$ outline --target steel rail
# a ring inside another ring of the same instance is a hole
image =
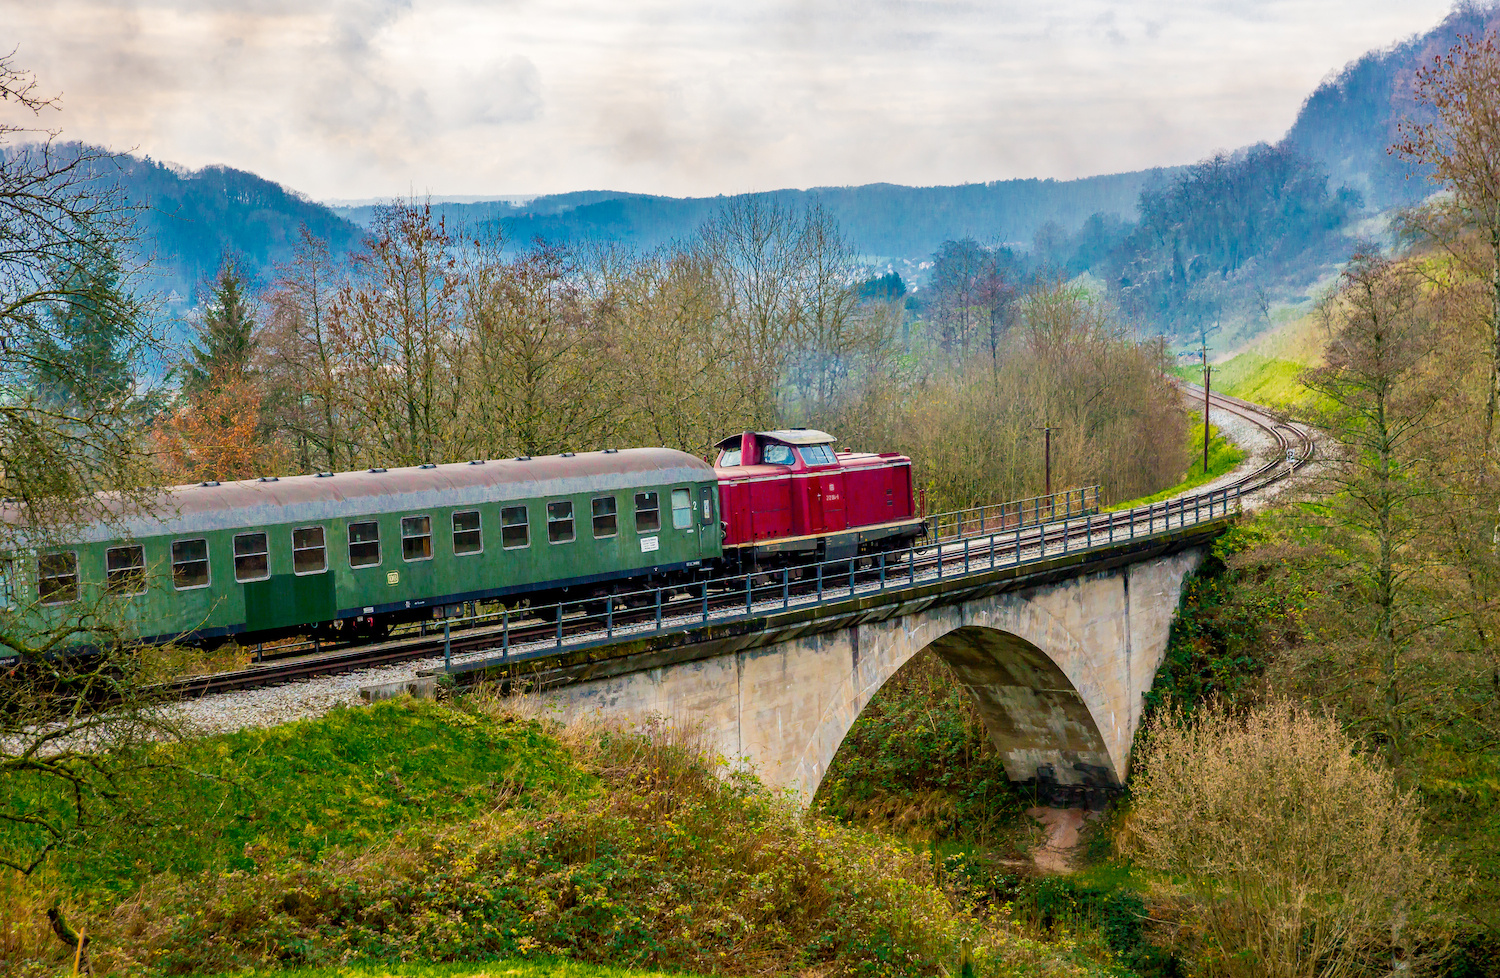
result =
[[[187,698],[272,685],[417,659],[500,651],[501,661],[516,663],[563,654],[623,637],[636,637],[764,612],[767,603],[788,607],[836,600],[874,588],[887,591],[897,578],[914,582],[1020,565],[1063,552],[1073,552],[1178,530],[1227,515],[1244,497],[1282,479],[1311,460],[1316,446],[1308,431],[1270,417],[1248,402],[1211,392],[1210,405],[1258,426],[1275,440],[1280,454],[1234,480],[1159,502],[1108,513],[1059,507],[1069,514],[1055,520],[1017,524],[959,536],[872,557],[807,565],[794,580],[791,569],[730,577],[671,588],[650,588],[624,595],[569,601],[522,611],[505,611],[452,620],[447,635],[431,633],[302,657],[290,657],[240,670],[179,679],[152,687],[154,693],[167,698]],[[1028,499],[1034,513],[1042,510]]]

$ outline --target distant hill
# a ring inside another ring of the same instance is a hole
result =
[[[945,240],[967,237],[986,243],[1030,244],[1037,231],[1050,223],[1072,232],[1094,213],[1107,213],[1133,219],[1141,190],[1163,187],[1178,171],[1174,169],[1156,169],[1066,181],[1029,179],[940,187],[912,187],[889,184],[771,191],[761,195],[798,209],[816,199],[834,214],[859,254],[874,257],[927,258]],[[502,202],[434,204],[434,209],[454,226],[500,221],[508,240],[520,243],[539,237],[554,242],[605,241],[646,249],[687,237],[730,198],[675,198],[603,191],[587,191],[535,198],[519,205]],[[366,226],[374,216],[373,206],[332,208],[338,214]]]
[[[1324,166],[1334,186],[1346,186],[1361,193],[1367,210],[1379,211],[1420,201],[1434,189],[1423,173],[1417,172],[1386,152],[1396,137],[1396,124],[1417,110],[1411,95],[1412,72],[1418,65],[1447,50],[1461,33],[1481,34],[1488,28],[1500,28],[1500,5],[1461,5],[1433,30],[1366,54],[1329,77],[1307,98],[1283,142]]]
[[[190,303],[203,283],[214,275],[226,257],[236,255],[251,278],[265,278],[275,264],[288,259],[299,228],[305,224],[336,251],[351,249],[364,234],[359,227],[306,197],[249,172],[222,166],[191,170],[123,154],[114,158],[118,168],[109,177],[117,180],[128,202],[141,208],[138,220],[141,257],[150,259],[151,275],[143,286],[164,296],[174,291]]]

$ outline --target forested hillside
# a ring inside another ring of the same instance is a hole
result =
[[[1323,165],[1335,186],[1347,186],[1359,192],[1370,210],[1380,210],[1421,200],[1434,189],[1422,169],[1410,167],[1386,151],[1396,137],[1396,127],[1401,118],[1418,114],[1411,92],[1412,73],[1417,65],[1447,51],[1461,33],[1479,34],[1500,22],[1500,11],[1494,6],[1460,4],[1437,28],[1380,50],[1372,51],[1328,78],[1309,96],[1285,138],[1285,144]]]
[[[838,220],[856,251],[866,256],[924,258],[948,238],[969,236],[988,242],[1030,243],[1037,230],[1050,223],[1076,229],[1091,213],[1104,212],[1132,219],[1141,191],[1166,186],[1176,169],[1155,169],[1066,181],[1027,179],[941,187],[912,187],[889,184],[780,190],[758,195],[781,207],[799,209],[817,202]],[[724,205],[726,198],[676,198],[596,191],[539,197],[519,206],[503,202],[435,205],[435,210],[444,220],[470,226],[499,220],[509,241],[524,243],[539,237],[557,245],[601,240],[649,249],[686,237]],[[376,207],[334,208],[340,214],[367,227],[373,220]]]

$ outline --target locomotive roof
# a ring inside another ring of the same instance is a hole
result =
[[[123,515],[119,524],[93,526],[79,535],[80,542],[168,534],[177,534],[391,513],[416,513],[422,510],[499,501],[561,496],[714,479],[714,469],[696,456],[667,448],[641,448],[550,456],[343,472],[325,476],[311,475],[172,487],[156,498],[152,514]]]
[[[837,440],[834,436],[821,430],[802,428],[754,432],[758,438],[765,438],[791,445],[806,445],[831,444]],[[743,434],[735,434],[722,440],[714,446],[721,449],[732,449],[740,446]]]

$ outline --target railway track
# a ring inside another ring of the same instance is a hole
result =
[[[1049,555],[1175,525],[1185,527],[1204,518],[1204,512],[1222,515],[1244,498],[1286,477],[1312,460],[1316,445],[1307,429],[1272,417],[1254,404],[1212,393],[1209,404],[1263,429],[1277,444],[1277,454],[1235,479],[1150,505],[1116,512],[1089,514],[933,543],[879,558],[837,562],[808,569],[743,576],[672,591],[656,589],[625,596],[547,606],[545,619],[530,611],[507,611],[451,622],[446,634],[430,633],[305,655],[287,654],[245,669],[182,679],[153,687],[160,696],[183,699],[280,684],[318,676],[390,665],[411,660],[490,653],[517,662],[543,658],[632,635],[692,625],[886,587],[893,580],[920,581],[1023,562],[1031,555]],[[1202,389],[1183,384],[1184,391],[1201,399]]]

